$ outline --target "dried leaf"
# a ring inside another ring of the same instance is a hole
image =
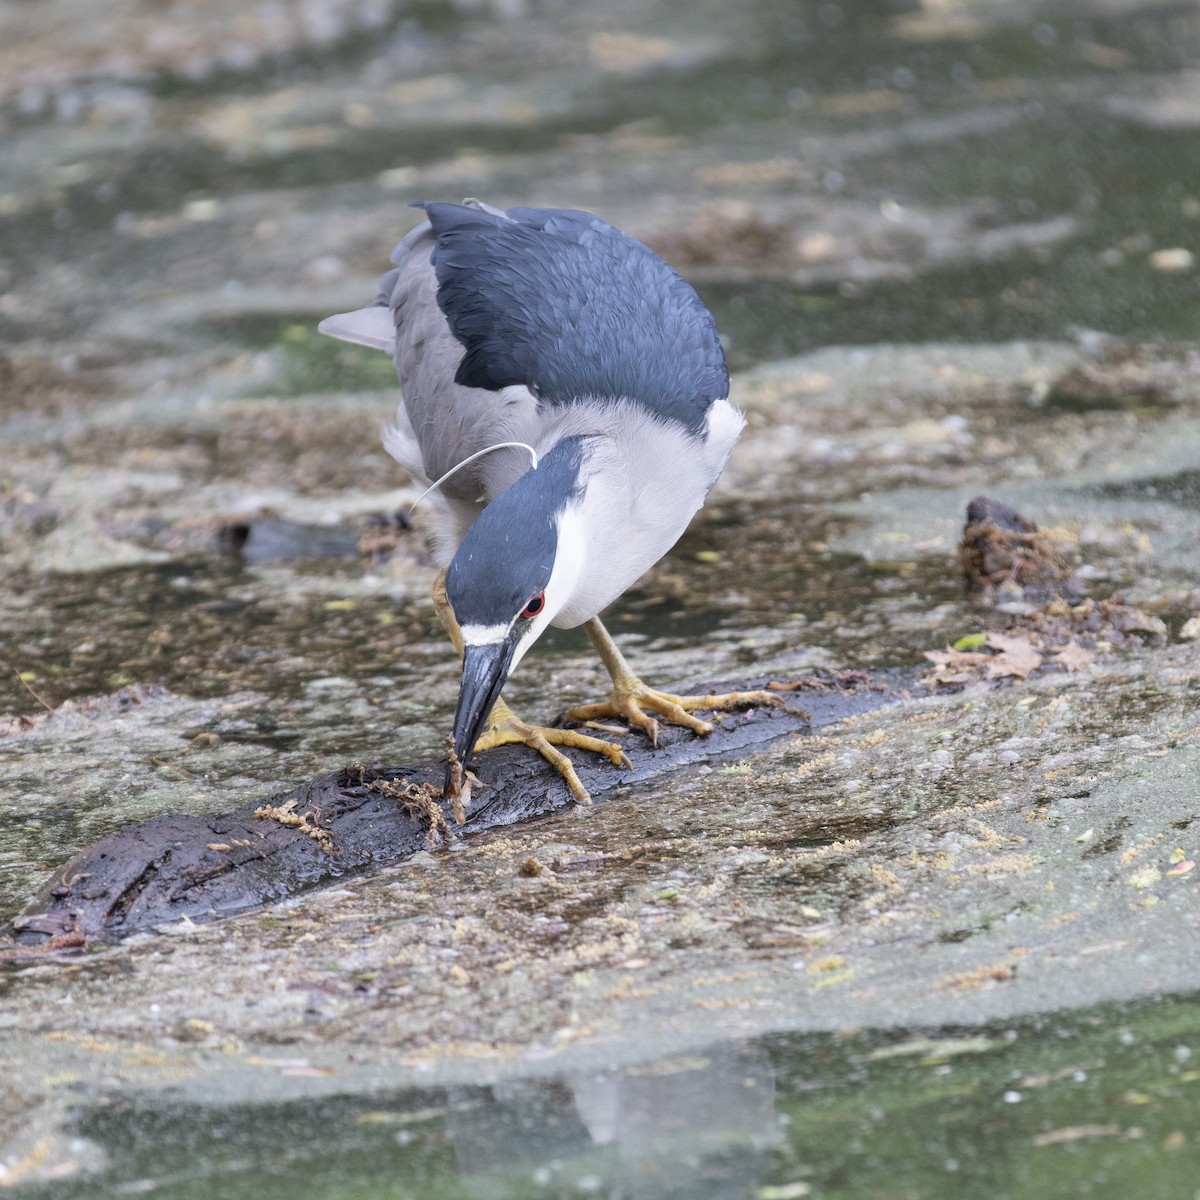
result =
[[[1081,646],[1072,638],[1068,644],[1054,653],[1051,659],[1052,663],[1060,666],[1069,672],[1079,672],[1089,665],[1095,658],[1095,651]]]
[[[943,651],[925,651],[924,656],[936,666],[929,678],[932,683],[965,683],[977,680],[991,659],[990,655],[979,653],[966,653],[950,649]]]
[[[1034,670],[1042,665],[1042,655],[1032,644],[1029,635],[989,633],[987,641],[989,647],[999,652],[988,662],[987,677],[991,679],[1010,677],[1024,679]]]

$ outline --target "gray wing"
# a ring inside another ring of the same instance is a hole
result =
[[[397,245],[391,257],[395,267],[382,277],[376,301],[363,309],[326,318],[317,328],[330,336],[382,349],[392,354],[404,399],[396,425],[385,430],[384,440],[390,452],[413,473],[434,481],[475,452],[502,441],[529,441],[537,407],[534,396],[516,389],[503,394],[455,381],[464,350],[438,304],[438,281],[430,260],[437,242],[431,223],[419,224]],[[524,451],[504,450],[487,456],[452,476],[440,490],[452,500],[473,504],[490,499],[512,483],[528,467],[529,457]],[[484,207],[476,200],[467,205]]]

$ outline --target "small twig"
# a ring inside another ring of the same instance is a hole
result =
[[[585,728],[589,728],[623,737],[629,735],[631,731],[628,727],[618,726],[595,720],[587,720],[582,723]]]
[[[16,667],[6,663],[5,665],[10,669],[27,692],[49,713],[53,713],[54,709],[37,693],[23,677],[21,673]]]
[[[166,759],[158,757],[151,757],[144,761],[154,766],[166,768],[174,771],[181,775],[184,779],[194,780],[196,776],[177,764]]]

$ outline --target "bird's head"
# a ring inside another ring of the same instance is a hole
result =
[[[468,531],[446,573],[446,595],[461,632],[464,645],[462,678],[453,734],[454,751],[463,769],[506,680],[530,647],[567,604],[575,590],[583,565],[584,546],[579,525],[579,505],[583,489],[584,438],[572,437],[558,442],[533,468],[487,506]]]

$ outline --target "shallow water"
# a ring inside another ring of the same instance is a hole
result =
[[[196,1101],[180,1090],[79,1097],[61,1129],[75,1159],[93,1166],[85,1180],[20,1190],[22,1195],[56,1197],[157,1194],[185,1197],[568,1197],[757,1197],[762,1200],[820,1196],[938,1200],[984,1193],[1002,1200],[1134,1195],[1145,1200],[1190,1195],[1195,1183],[1196,1054],[1200,1051],[1200,1010],[1194,1002],[1168,1001],[1131,1008],[1111,1007],[975,1029],[889,1034],[793,1035],[715,1044],[692,1053],[618,1068],[532,1075],[489,1086],[460,1085],[310,1096],[272,1103]],[[321,1073],[280,1051],[262,1069],[301,1080]]]

